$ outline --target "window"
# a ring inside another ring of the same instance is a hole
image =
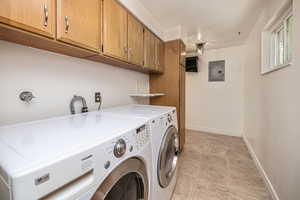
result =
[[[291,5],[285,5],[286,8],[281,10],[280,14],[275,15],[265,28],[262,35],[262,43],[263,47],[262,52],[262,74],[264,74],[290,65],[292,61],[293,39],[293,18],[292,9]]]
[[[289,16],[289,17],[286,22],[287,24],[286,23],[287,29],[286,29],[287,31],[287,57],[288,61],[292,62],[292,49],[293,45],[292,47],[293,35],[293,15]]]

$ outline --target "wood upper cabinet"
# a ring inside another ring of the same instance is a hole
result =
[[[103,53],[106,55],[123,60],[127,61],[128,56],[127,35],[127,14],[128,16],[127,10],[123,7],[115,0],[104,0],[103,5],[104,6],[103,13]]]
[[[55,0],[1,0],[0,5],[0,22],[35,33],[36,33],[50,37],[54,37],[55,33]]]
[[[111,63],[147,73],[156,72],[164,72],[165,58],[164,43],[157,37],[125,8],[120,4],[118,0],[91,0],[87,1],[73,0],[0,0],[0,39],[9,41],[59,53],[106,63]]]
[[[131,63],[142,66],[143,64],[144,57],[143,50],[143,25],[134,17],[130,14],[128,14],[128,61]]]
[[[156,55],[155,57],[156,51],[156,44],[155,37],[148,29],[144,28],[144,67],[149,69],[152,70],[156,70]]]
[[[164,44],[160,39],[156,37],[155,40],[155,51],[156,67],[156,71],[160,72],[164,72]]]
[[[101,4],[101,0],[89,0],[88,2],[84,1],[64,0],[57,0],[57,39],[71,44],[95,51],[100,51],[100,38],[101,28],[100,24]]]

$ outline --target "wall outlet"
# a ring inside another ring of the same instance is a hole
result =
[[[100,92],[96,92],[95,95],[95,103],[101,103],[101,93]]]

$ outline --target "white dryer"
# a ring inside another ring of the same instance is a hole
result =
[[[56,118],[0,128],[0,200],[111,200],[123,199],[127,200],[151,199],[152,171],[152,154],[149,130],[146,124],[146,120],[95,112],[88,114]]]
[[[152,141],[153,171],[153,190],[152,194],[153,200],[170,200],[172,196],[176,184],[177,176],[177,167],[179,148],[179,141],[177,119],[176,108],[174,107],[155,106],[143,105],[130,105],[126,106],[104,109],[103,112],[107,113],[111,113],[128,116],[147,119],[148,123],[150,127]]]

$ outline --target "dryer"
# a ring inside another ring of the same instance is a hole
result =
[[[152,150],[150,140],[149,128],[145,120],[96,112],[74,116],[68,116],[4,127],[0,127],[0,200],[7,200],[102,200],[119,199],[120,195],[126,196],[128,200],[151,199],[152,171]]]
[[[111,113],[128,116],[130,117],[134,116],[138,118],[143,118],[147,120],[150,128],[151,133],[153,164],[153,187],[152,194],[153,200],[171,200],[173,192],[175,188],[177,177],[177,168],[179,148],[179,142],[178,129],[176,109],[175,107],[155,106],[143,105],[134,105],[136,104],[124,106],[105,109],[102,111],[106,113]]]

